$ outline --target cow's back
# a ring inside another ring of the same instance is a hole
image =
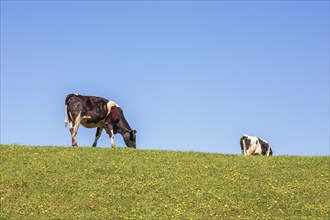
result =
[[[91,96],[86,96],[75,94],[69,94],[66,99],[66,104],[68,107],[68,111],[73,115],[71,116],[76,117],[79,113],[81,117],[88,116],[91,118],[86,122],[89,123],[96,123],[105,118],[108,113],[107,103],[110,102],[106,99],[101,97]]]
[[[97,123],[100,121],[105,119],[108,113],[108,109],[107,105],[109,101],[106,99],[98,97],[94,97],[92,96],[85,100],[85,108],[83,112],[82,113],[83,116],[89,116],[92,118],[86,121],[89,123]]]

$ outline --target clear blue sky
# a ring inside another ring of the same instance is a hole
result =
[[[329,155],[329,1],[159,1],[68,1],[1,1],[1,144],[54,145],[70,146],[71,140],[68,128],[64,129],[64,98],[70,93],[101,96],[117,102],[122,108],[131,127],[137,130],[137,147],[141,149],[152,149],[194,151],[240,154],[239,138],[245,133],[263,138],[271,144],[275,155]],[[91,146],[96,130],[80,127],[78,134],[78,145]],[[105,131],[99,141],[99,147],[110,147],[110,141]],[[117,145],[124,146],[123,138],[118,134],[115,139]]]

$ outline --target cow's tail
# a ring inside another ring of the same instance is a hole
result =
[[[64,124],[66,128],[68,123],[69,118],[68,120],[68,114],[67,114],[69,99],[75,94],[71,94],[67,95],[67,96],[65,100],[65,105],[64,120]]]
[[[65,108],[64,117],[64,124],[66,128],[68,123],[67,112],[67,104],[65,104]]]
[[[65,100],[65,109],[64,120],[64,124],[66,128],[69,120],[70,122],[70,117],[68,117],[68,113],[67,113],[69,101],[72,96],[78,96],[78,94],[68,94]]]

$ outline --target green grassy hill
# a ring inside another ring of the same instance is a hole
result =
[[[1,169],[0,196],[1,208],[0,219],[330,219],[330,157],[307,157],[287,156],[265,157],[169,151],[145,150],[134,150],[126,148],[107,149],[95,148],[45,147],[11,146],[1,145]]]

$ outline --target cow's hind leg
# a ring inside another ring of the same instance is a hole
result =
[[[70,123],[70,130],[72,138],[72,145],[73,147],[77,146],[76,136],[77,134],[81,119],[81,115],[79,114],[75,119],[74,123]]]
[[[95,139],[92,146],[95,147],[97,146],[97,142],[100,137],[103,130],[103,128],[102,127],[98,127],[96,133]]]
[[[76,141],[74,132],[74,128],[75,124],[72,122],[70,122],[70,130],[69,128],[72,139],[72,146],[76,146],[73,144],[77,144]]]

